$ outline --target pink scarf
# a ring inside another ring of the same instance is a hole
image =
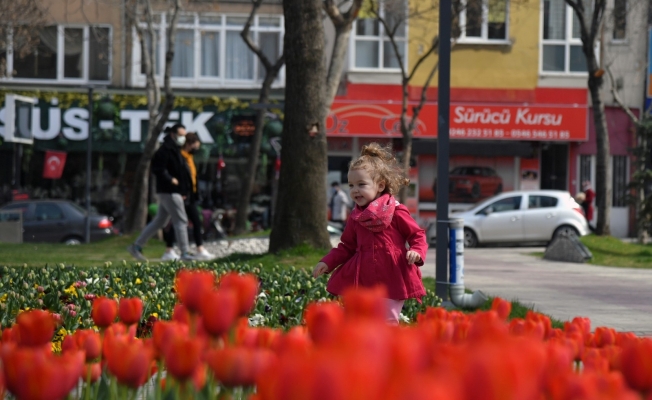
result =
[[[392,220],[396,205],[399,204],[391,194],[385,194],[369,203],[365,209],[362,209],[358,206],[355,207],[351,214],[351,218],[373,232],[380,232],[389,226]]]

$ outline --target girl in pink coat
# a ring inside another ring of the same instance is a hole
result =
[[[426,294],[421,278],[421,273],[418,267],[423,265],[428,247],[424,231],[416,223],[405,206],[396,201],[393,196],[401,187],[410,183],[390,149],[386,149],[375,143],[363,147],[360,157],[350,164],[348,176],[351,197],[356,205],[349,217],[339,245],[328,253],[314,268],[313,273],[315,277],[332,272],[326,289],[333,295],[341,295],[344,290],[351,286],[371,287],[381,284],[387,288],[388,321],[397,324],[404,301],[409,298],[420,298]]]

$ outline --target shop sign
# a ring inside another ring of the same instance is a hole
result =
[[[586,107],[535,105],[496,105],[452,104],[450,114],[450,138],[456,139],[515,140],[558,141],[588,141],[588,127],[587,123],[588,111]],[[400,137],[400,104],[392,103],[388,104],[350,103],[335,102],[327,119],[326,127],[328,136],[347,135]],[[437,104],[425,104],[414,129],[414,138],[437,138]]]
[[[89,113],[87,108],[73,107],[63,110],[58,106],[49,104],[44,107],[34,107],[32,114],[32,125],[34,140],[53,140],[61,134],[67,139],[73,141],[82,141],[88,139],[88,121]],[[188,131],[197,133],[202,143],[212,144],[214,141],[205,124],[214,116],[214,112],[203,112],[196,114],[191,111],[172,111],[166,126],[170,126],[176,123],[181,123],[186,126]],[[148,110],[120,110],[120,118],[129,125],[129,141],[138,143],[142,141],[143,133],[141,127],[141,122],[150,120]],[[0,111],[0,136],[4,136],[5,110],[3,107]],[[99,121],[99,127],[113,127],[112,121]],[[47,112],[47,116],[41,117],[41,112]]]

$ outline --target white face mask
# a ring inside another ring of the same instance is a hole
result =
[[[186,137],[184,136],[177,136],[176,138],[176,142],[178,146],[182,146],[184,145],[186,141]]]

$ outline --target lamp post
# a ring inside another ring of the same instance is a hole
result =
[[[437,237],[436,246],[436,295],[446,302],[449,298],[448,263],[448,231],[449,197],[449,137],[450,115],[450,63],[451,41],[451,0],[440,0],[439,9],[439,59],[438,92],[438,126],[437,149],[437,189],[436,198],[437,206],[436,233]]]
[[[91,200],[91,193],[92,151],[92,137],[93,115],[93,94],[94,90],[93,87],[88,87],[88,109],[89,113],[88,126],[87,151],[86,158],[86,210],[87,211],[85,231],[85,243],[90,243]]]

